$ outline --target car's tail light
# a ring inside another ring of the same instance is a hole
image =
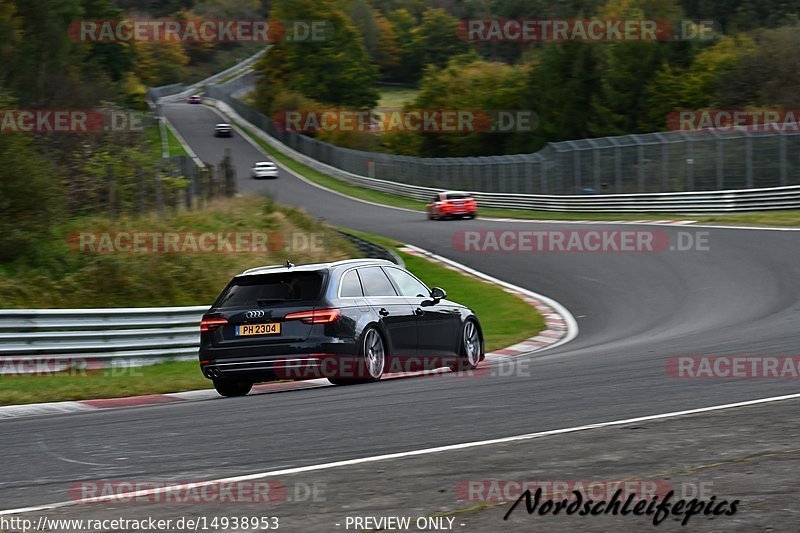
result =
[[[309,324],[331,323],[337,320],[340,315],[339,309],[319,309],[321,310],[306,311],[291,313],[285,316],[285,320],[299,320],[304,323]]]
[[[204,316],[201,320],[200,327],[200,331],[203,332],[214,331],[220,326],[225,325],[229,322],[227,319],[219,317],[210,317]]]

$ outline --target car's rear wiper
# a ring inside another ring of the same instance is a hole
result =
[[[257,303],[260,305],[265,305],[269,303],[278,303],[285,302],[288,300],[284,298],[270,298],[268,299],[257,299]]]

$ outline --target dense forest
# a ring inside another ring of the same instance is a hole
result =
[[[373,108],[380,96],[376,83],[401,83],[420,89],[408,106],[417,109],[472,109],[533,110],[539,121],[534,132],[442,134],[398,132],[378,136],[367,133],[321,132],[322,139],[351,147],[422,156],[468,156],[532,152],[553,141],[664,130],[669,112],[676,109],[709,109],[791,108],[796,105],[800,87],[800,35],[797,16],[800,2],[767,1],[613,0],[602,1],[478,0],[425,2],[414,0],[273,0],[272,18],[323,18],[338,28],[335,38],[323,43],[278,42],[258,68],[264,74],[254,100],[263,112],[328,108]],[[474,42],[459,36],[459,22],[464,19],[593,18],[608,19],[651,19],[671,21],[677,26],[686,21],[712,21],[714,38],[650,42]]]

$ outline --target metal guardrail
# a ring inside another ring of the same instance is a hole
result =
[[[73,368],[103,368],[123,365],[136,366],[166,359],[188,359],[197,357],[200,318],[209,306],[185,307],[82,309],[0,310],[0,374],[6,374],[61,371]]]

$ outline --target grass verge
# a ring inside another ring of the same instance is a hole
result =
[[[193,390],[209,388],[210,382],[200,374],[198,362],[194,361],[172,361],[144,367],[130,367],[117,369],[91,370],[77,370],[45,376],[6,375],[0,376],[0,405],[28,404],[32,403],[121,397]]]
[[[380,96],[377,107],[394,108],[402,108],[406,105],[412,103],[416,99],[419,94],[420,90],[416,88],[410,87],[379,85],[378,88]]]
[[[167,124],[165,129],[167,133],[167,138],[169,154],[171,157],[180,156],[187,156],[188,153],[183,145],[179,140],[175,134],[170,124]]]
[[[144,367],[67,372],[48,376],[0,376],[0,405],[24,404],[41,402],[108,398],[185,391],[210,388],[210,382],[200,374],[197,361],[173,361]],[[448,298],[471,307],[480,318],[484,331],[487,351],[502,348],[537,334],[544,328],[544,319],[531,306],[494,285],[456,272],[422,258],[398,251],[409,270],[431,286],[439,286],[448,291]],[[348,230],[347,231],[394,249],[400,244],[389,239]]]

